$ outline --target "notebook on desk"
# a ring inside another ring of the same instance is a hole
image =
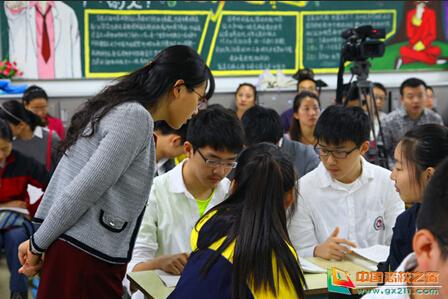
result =
[[[352,252],[346,256],[347,258],[357,264],[367,268],[372,271],[376,271],[378,263],[386,261],[389,254],[389,246],[381,245],[376,245],[366,248],[352,248]]]
[[[156,270],[155,272],[165,285],[167,287],[175,287],[177,284],[180,278],[180,275],[173,275],[165,272],[161,270]]]

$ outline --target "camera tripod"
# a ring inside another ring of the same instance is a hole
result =
[[[370,62],[364,60],[360,61],[353,61],[353,65],[351,68],[352,75],[356,76],[356,80],[352,83],[348,94],[350,94],[351,89],[356,88],[359,90],[358,106],[365,109],[369,118],[371,135],[370,133],[370,143],[369,150],[365,156],[368,161],[385,168],[389,169],[387,153],[385,149],[384,136],[378,110],[376,105],[375,96],[373,92],[373,83],[368,80],[367,81],[369,72]],[[377,120],[378,131],[376,131],[375,124],[375,120]],[[347,103],[347,99],[344,104],[346,107]]]

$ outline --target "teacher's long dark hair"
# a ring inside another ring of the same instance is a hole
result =
[[[231,243],[235,240],[235,249],[233,257],[232,290],[233,298],[246,298],[248,290],[247,283],[251,280],[256,291],[265,288],[276,294],[272,262],[274,256],[279,270],[279,277],[289,277],[299,297],[303,299],[305,280],[297,260],[287,244],[291,245],[287,230],[287,220],[295,209],[295,199],[288,210],[285,206],[286,194],[292,190],[296,190],[296,175],[292,164],[281,152],[277,146],[266,143],[261,143],[247,149],[240,155],[235,173],[233,192],[224,202],[212,209],[208,213],[216,211],[216,215],[206,222],[198,237],[198,250],[207,249],[210,245],[224,237],[225,241],[215,253],[205,264],[201,272],[204,276],[221,254]]]
[[[89,137],[93,136],[97,125],[104,116],[112,109],[116,106],[122,103],[136,101],[143,105],[147,110],[156,109],[165,95],[173,87],[177,80],[184,80],[184,85],[191,91],[196,87],[209,80],[208,91],[205,97],[208,99],[213,95],[215,85],[214,79],[209,68],[195,50],[187,46],[179,45],[166,48],[162,51],[149,63],[143,67],[127,75],[118,78],[115,83],[105,88],[97,95],[85,103],[80,110],[73,115],[70,126],[67,131],[67,135],[60,145],[59,150],[64,152],[74,144],[80,136],[85,137]],[[91,130],[83,131],[91,121]]]

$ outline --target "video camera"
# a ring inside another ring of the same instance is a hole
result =
[[[384,42],[379,40],[385,37],[385,29],[376,29],[369,25],[354,28],[348,29],[342,32],[341,36],[345,41],[342,48],[342,55],[345,61],[362,61],[371,58],[376,57],[380,57],[384,55],[385,49]]]

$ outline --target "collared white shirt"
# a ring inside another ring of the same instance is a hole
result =
[[[363,299],[373,299],[377,298],[398,299],[408,299],[410,298],[407,285],[405,281],[400,282],[386,283],[385,285],[371,291],[366,295],[361,298]],[[415,253],[410,253],[402,262],[395,272],[408,272],[415,268],[417,264]],[[394,292],[393,289],[398,290]]]
[[[164,164],[169,160],[168,158],[164,158],[164,159],[159,160],[156,165],[156,172],[159,176],[167,172],[165,172]]]
[[[291,240],[299,255],[305,257],[313,256],[315,246],[324,242],[337,226],[341,229],[338,237],[347,239],[356,243],[359,248],[369,247],[377,244],[390,245],[392,234],[392,228],[398,215],[404,211],[404,204],[395,189],[388,170],[372,164],[362,158],[362,174],[356,181],[350,184],[344,184],[332,179],[321,162],[317,168],[306,175],[299,180],[299,193],[297,209],[291,220],[288,229]]]
[[[132,259],[129,263],[127,269],[128,274],[139,263],[150,260],[157,256],[163,255],[176,254],[184,252],[191,252],[190,237],[192,229],[200,217],[198,206],[195,198],[187,189],[184,183],[182,172],[182,168],[187,158],[174,168],[168,172],[154,179],[147,205],[133,251]],[[217,186],[206,210],[207,211],[224,200],[229,190],[230,181],[225,177]]]

